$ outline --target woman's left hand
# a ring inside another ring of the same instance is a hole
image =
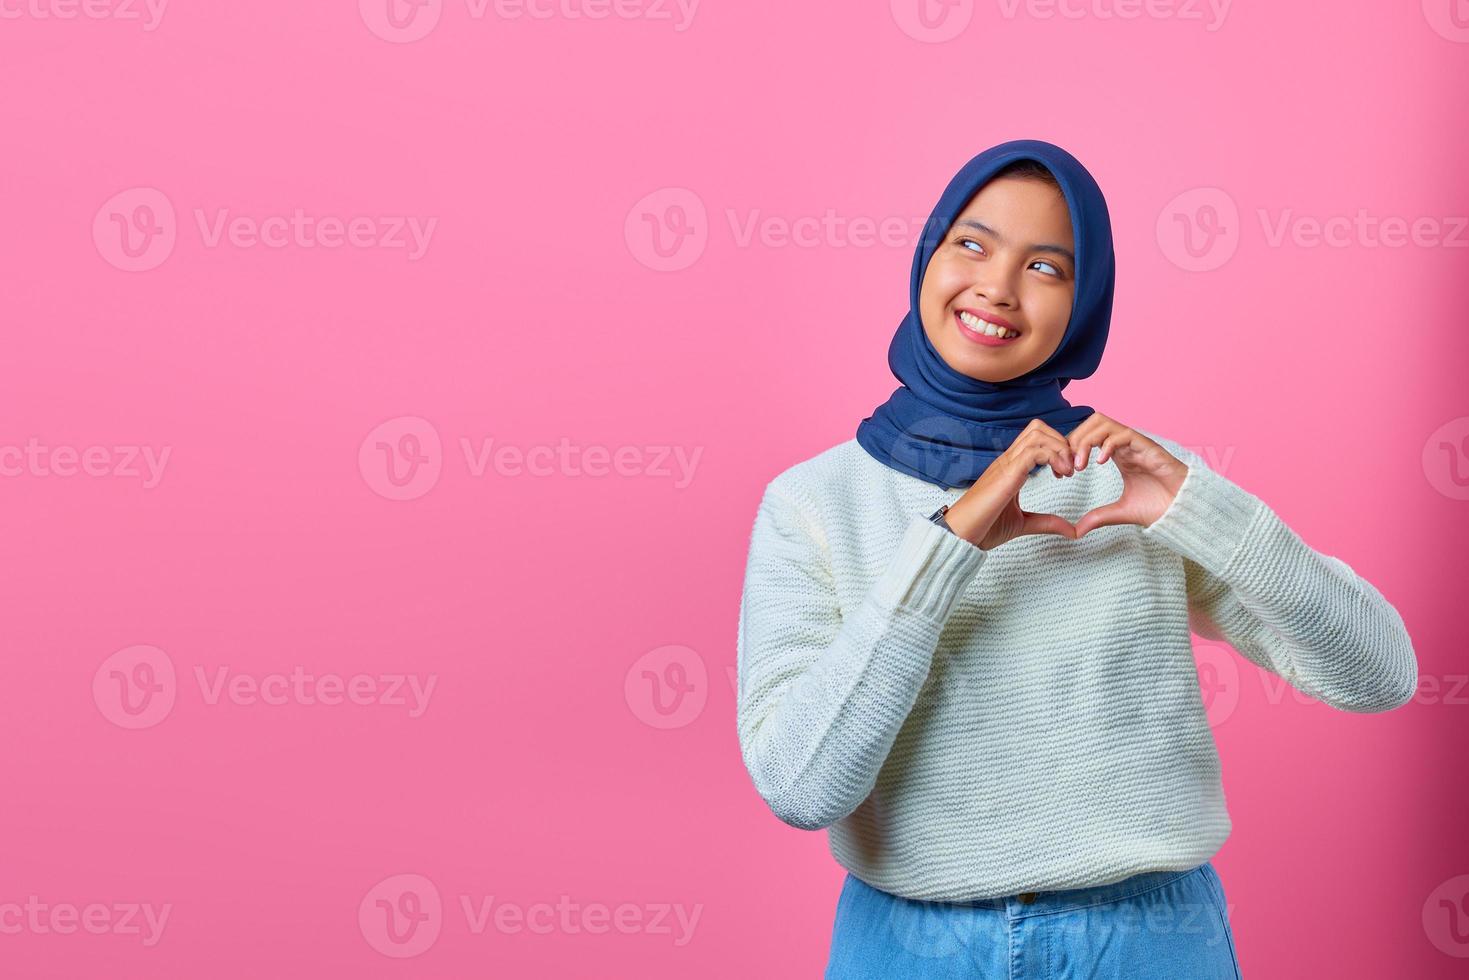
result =
[[[1129,524],[1148,527],[1167,510],[1188,472],[1188,467],[1153,440],[1098,412],[1093,414],[1066,436],[1073,452],[1073,463],[1078,473],[1089,464],[1091,449],[1101,447],[1097,459],[1098,465],[1112,459],[1120,471],[1123,487],[1120,497],[1115,502],[1088,511],[1075,524],[1077,539],[1096,527]]]

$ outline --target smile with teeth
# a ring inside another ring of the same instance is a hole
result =
[[[977,332],[1003,339],[1007,339],[1019,336],[1019,332],[1000,327],[964,311],[959,311],[958,316],[964,325]]]

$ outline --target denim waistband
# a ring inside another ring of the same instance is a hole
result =
[[[1157,889],[1204,868],[1207,862],[1188,869],[1143,872],[1109,884],[1081,888],[1034,892],[1000,897],[943,903],[957,906],[994,909],[1008,912],[1010,916],[1016,918],[1072,911],[1123,900]],[[1028,902],[1023,899],[1032,895],[1033,899]]]

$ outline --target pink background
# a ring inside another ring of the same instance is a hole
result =
[[[1009,138],[1046,138],[1075,152],[1109,195],[1120,272],[1110,347],[1098,374],[1067,389],[1072,401],[1179,440],[1272,505],[1312,546],[1346,560],[1397,604],[1416,643],[1425,688],[1398,712],[1356,716],[1297,699],[1229,650],[1198,640],[1235,831],[1217,856],[1247,977],[1450,977],[1469,954],[1469,857],[1462,772],[1469,703],[1461,619],[1469,416],[1464,397],[1469,36],[1446,2],[1290,10],[1279,4],[1159,7],[1172,15],[1112,17],[1113,0],[1052,6],[960,3],[926,27],[913,0],[842,6],[705,0],[692,11],[635,0],[603,19],[571,0],[539,19],[450,0],[386,17],[384,2],[169,4],[160,18],[102,0],[84,17],[67,0],[6,0],[0,22],[1,225],[4,684],[0,684],[0,904],[46,903],[38,924],[0,915],[0,975],[22,977],[818,977],[842,874],[817,835],[781,825],[756,795],[738,757],[732,679],[737,608],[755,502],[777,471],[843,440],[892,388],[885,348],[905,305],[912,235],[864,246],[841,229],[782,244],[781,220],[922,221],[953,171],[980,149]],[[254,684],[276,674],[363,675],[360,703],[323,704],[291,692],[278,705],[212,687],[221,669]],[[302,234],[271,248],[211,229],[230,216],[361,219],[357,246]],[[1321,220],[1361,212],[1438,231],[1394,248],[1353,229],[1340,247],[1311,243],[1308,225],[1273,240],[1281,216]],[[601,447],[624,464],[597,477],[578,465],[475,468],[464,447]],[[436,222],[421,255],[390,246],[394,218]],[[435,683],[421,712],[390,702],[393,674]],[[466,917],[463,897],[528,914],[539,929]],[[123,918],[127,904],[170,910],[157,940]],[[92,911],[99,933],[59,931],[52,906]],[[422,919],[389,936],[379,899]],[[560,902],[581,911],[547,920],[533,906]],[[150,484],[140,451],[169,455]]]

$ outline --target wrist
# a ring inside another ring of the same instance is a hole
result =
[[[1161,479],[1170,496],[1170,500],[1175,497],[1189,473],[1189,468],[1187,464],[1180,463],[1170,474]]]
[[[964,506],[962,500],[946,507],[943,516],[946,524],[953,533],[977,546],[987,532],[992,521],[984,519],[973,513],[972,509]]]

